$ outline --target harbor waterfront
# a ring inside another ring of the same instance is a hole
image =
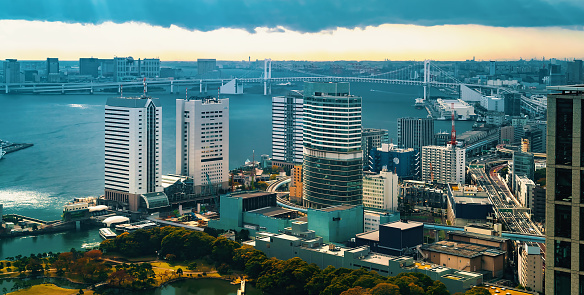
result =
[[[5,156],[0,162],[0,201],[4,206],[4,214],[19,214],[45,220],[56,220],[61,218],[63,205],[75,197],[98,196],[103,194],[104,182],[104,126],[103,117],[105,102],[112,94],[71,94],[67,95],[0,95],[0,139],[12,142],[32,142],[34,146]],[[230,168],[235,168],[252,157],[252,149],[258,155],[271,153],[271,97],[251,92],[246,94],[230,96],[230,142],[234,144],[230,150]],[[363,128],[388,128],[390,139],[397,143],[397,117],[427,117],[427,110],[414,108],[415,99],[421,95],[421,87],[362,83],[351,83],[351,93],[363,97]],[[101,241],[96,229],[88,233],[76,232],[35,237],[25,237],[3,241],[0,257],[15,256],[21,248],[33,253],[53,251],[60,252]],[[163,109],[163,174],[175,173],[175,99],[185,97],[184,88],[181,93],[151,92],[150,96],[160,98]],[[470,129],[474,121],[457,121],[457,131],[461,133]],[[289,87],[274,88],[272,95],[284,94],[290,89],[302,89],[302,84]],[[450,121],[435,121],[435,131],[450,129]],[[125,96],[138,96],[138,93],[124,93]],[[196,91],[188,92],[193,95],[199,95]],[[217,95],[216,91],[207,94]]]

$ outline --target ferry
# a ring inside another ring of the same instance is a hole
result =
[[[108,239],[112,239],[116,237],[117,235],[111,229],[107,228],[103,228],[99,229],[99,234],[104,240]]]

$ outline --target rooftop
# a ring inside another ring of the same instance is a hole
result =
[[[409,222],[397,221],[395,222],[393,222],[380,225],[381,226],[386,227],[397,228],[402,230],[414,228],[423,226],[423,223],[417,222],[407,221]]]
[[[161,106],[160,105],[159,99],[155,98],[147,97],[136,97],[132,98],[118,97],[111,97],[107,99],[106,106],[120,107],[133,108],[145,108],[150,100],[157,107]]]
[[[377,230],[373,231],[371,231],[363,233],[357,234],[356,237],[358,238],[367,239],[365,240],[379,241],[379,231]]]
[[[329,207],[322,209],[315,209],[321,211],[328,212],[339,211],[346,210],[356,207],[352,205],[338,205],[340,206],[335,206]]]
[[[506,242],[508,239],[496,236],[480,234],[471,232],[463,231],[449,231],[448,234],[451,235],[461,236],[475,238],[483,240],[491,241],[501,243]]]
[[[249,198],[253,198],[261,196],[270,195],[274,194],[276,193],[266,192],[253,192],[255,193],[250,193],[234,194],[230,194],[229,197],[246,199]]]
[[[248,212],[248,213],[252,213],[259,214],[269,217],[280,217],[281,215],[285,215],[291,213],[296,213],[296,211],[290,209],[278,207],[266,207],[262,208],[249,211]]]
[[[496,256],[503,255],[506,253],[500,250],[483,246],[472,244],[463,243],[447,241],[441,241],[439,242],[422,246],[422,250],[426,250],[441,253],[452,255],[460,257],[473,258],[478,257],[483,255],[492,256]]]

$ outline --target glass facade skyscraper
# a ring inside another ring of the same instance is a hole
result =
[[[363,169],[361,108],[362,98],[350,95],[350,88],[349,83],[305,83],[304,92],[303,164],[304,205],[313,208],[321,208],[338,205],[357,205],[362,203],[362,179]]]

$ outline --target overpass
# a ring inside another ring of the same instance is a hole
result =
[[[545,235],[540,235],[526,234],[504,231],[500,234],[502,238],[524,242],[528,242],[545,243]],[[431,230],[457,231],[464,231],[463,227],[454,226],[438,224],[430,223],[424,223],[424,229]]]

